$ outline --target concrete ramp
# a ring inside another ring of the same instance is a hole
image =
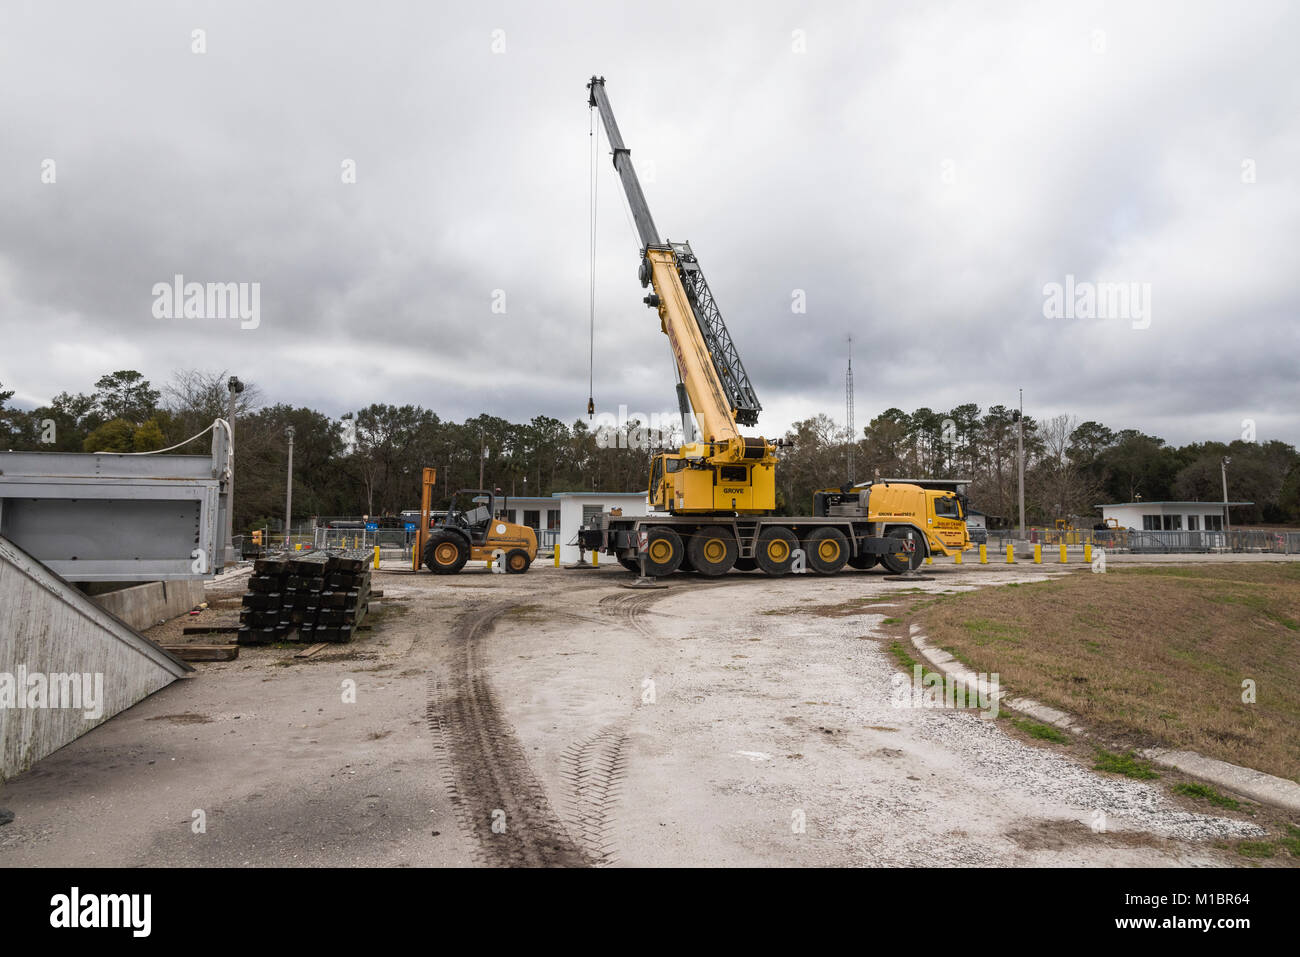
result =
[[[13,775],[194,669],[158,647],[9,540],[0,535],[0,782]]]

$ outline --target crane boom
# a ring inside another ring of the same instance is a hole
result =
[[[774,447],[766,439],[741,436],[739,425],[755,425],[761,406],[717,305],[689,243],[662,242],[616,121],[601,77],[591,77],[588,104],[600,114],[641,243],[640,282],[655,290],[642,301],[658,312],[663,332],[667,335],[681,380],[704,441],[688,443],[677,452],[657,457],[651,480],[651,501],[678,512],[700,512],[730,509],[739,512],[767,511],[774,507]],[[685,468],[701,474],[677,476]]]

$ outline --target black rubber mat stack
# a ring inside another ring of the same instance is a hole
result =
[[[284,583],[289,567],[289,561],[287,557],[257,559],[249,583],[249,591],[243,596],[237,640],[240,645],[266,644],[283,639],[291,626],[284,613]]]
[[[324,577],[324,586],[317,596],[309,621],[304,621],[300,630],[302,641],[342,643],[350,642],[368,612],[371,578],[368,555],[354,551],[331,556]]]
[[[267,644],[278,641],[345,643],[351,641],[369,609],[371,576],[368,553],[358,550],[331,553],[323,550],[259,559],[255,564],[248,591],[243,597],[238,638],[239,644]]]

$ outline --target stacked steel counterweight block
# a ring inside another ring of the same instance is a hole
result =
[[[238,641],[242,646],[285,641],[345,643],[351,641],[369,609],[371,573],[365,553],[314,551],[303,554],[289,554],[261,559],[256,562],[247,593],[243,596]]]

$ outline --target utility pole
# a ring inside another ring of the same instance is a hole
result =
[[[288,445],[287,491],[286,500],[285,539],[286,551],[289,547],[289,542],[291,522],[292,500],[293,460],[293,452],[295,429],[290,425],[287,429]]]
[[[1226,468],[1231,462],[1231,458],[1225,455],[1221,460],[1221,469],[1223,492],[1223,504],[1225,540],[1225,546],[1227,543],[1227,535],[1230,531],[1230,524],[1228,500],[1228,490],[1226,474]]]
[[[228,568],[234,565],[235,559],[233,544],[233,518],[235,479],[233,466],[234,444],[234,430],[236,411],[236,396],[244,390],[244,384],[233,374],[228,380],[228,408],[227,421],[229,428],[228,436],[232,466],[228,480],[227,501],[227,508],[225,524],[225,549],[223,565]]]
[[[852,336],[848,335],[848,362],[846,374],[846,422],[848,437],[847,460],[847,476],[850,486],[855,484],[855,458],[856,440],[854,416],[854,383],[852,365]]]
[[[1024,470],[1023,429],[1023,387],[1019,391],[1019,409],[1017,414],[1018,434],[1017,432],[1018,466],[1019,538],[1025,540]]]
[[[484,464],[486,457],[486,448],[482,431],[480,434],[480,453],[479,460],[480,464],[478,486],[479,490],[483,489],[484,475]]]

